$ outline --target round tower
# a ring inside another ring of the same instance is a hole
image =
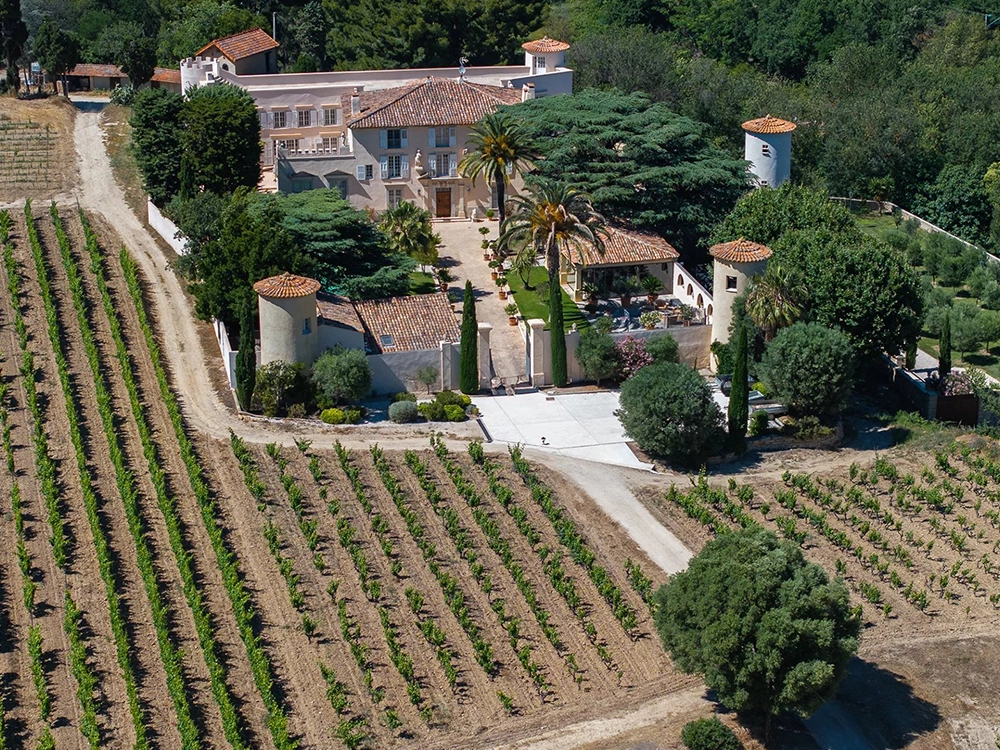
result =
[[[531,75],[553,71],[557,68],[565,67],[565,52],[571,47],[568,43],[550,38],[546,36],[541,39],[527,42],[521,45],[525,52],[525,63],[529,68]]]
[[[266,364],[275,360],[311,365],[316,356],[318,347],[316,294],[320,287],[319,281],[312,279],[286,273],[258,281],[253,287],[258,296],[261,350],[260,364]]]
[[[745,122],[741,125],[745,132],[745,159],[751,163],[750,169],[758,186],[778,187],[790,178],[792,132],[797,128],[794,123],[774,117],[769,114],[764,117]]]
[[[729,342],[729,327],[732,320],[732,309],[735,298],[745,292],[749,280],[753,277],[765,273],[768,259],[772,256],[772,251],[764,245],[751,242],[742,237],[737,240],[716,245],[710,248],[710,253],[713,257],[713,296],[714,308],[712,320],[712,341]]]

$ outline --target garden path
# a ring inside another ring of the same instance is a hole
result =
[[[469,221],[439,221],[434,223],[434,231],[442,237],[439,253],[443,263],[456,278],[453,287],[459,301],[466,279],[472,282],[477,302],[477,321],[492,324],[491,347],[494,376],[508,379],[525,378],[525,343],[520,326],[510,326],[504,308],[508,302],[499,300],[497,287],[491,277],[491,270],[483,259],[481,244],[483,237],[478,230],[483,227],[490,229],[486,239],[497,239],[499,222],[493,221],[475,222]]]

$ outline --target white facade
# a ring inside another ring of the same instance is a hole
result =
[[[732,309],[735,298],[744,293],[750,279],[765,272],[767,265],[767,259],[746,263],[733,262],[715,258],[713,262],[713,296],[714,308],[712,318],[712,341],[719,341],[726,344],[729,340],[729,329],[732,319]]]
[[[790,179],[792,132],[776,133],[758,133],[747,130],[745,134],[745,159],[751,163],[751,172],[754,176],[757,185],[776,188]]]

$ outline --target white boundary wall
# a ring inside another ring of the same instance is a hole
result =
[[[150,225],[178,255],[184,255],[187,251],[185,240],[176,225],[163,214],[147,195],[147,220]]]
[[[212,323],[219,346],[223,362],[230,388],[236,389],[235,373],[236,359],[238,352],[231,347],[228,334],[224,323],[217,319],[213,319]]]

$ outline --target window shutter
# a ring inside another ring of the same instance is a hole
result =
[[[379,156],[381,177],[385,181],[388,177],[388,157],[385,155]]]
[[[432,153],[428,155],[428,170],[431,177],[437,177],[437,155]]]
[[[428,129],[428,144],[430,148],[436,148],[436,128],[432,127]]]
[[[449,176],[457,176],[457,159],[455,154],[449,154]]]
[[[401,148],[406,149],[408,144],[407,135],[407,130],[405,129],[400,130],[401,136]]]
[[[361,181],[365,181],[365,165],[356,165],[356,176],[357,180]]]
[[[387,148],[387,130],[381,128],[379,138],[380,136],[380,148],[385,149]]]
[[[409,166],[408,155],[404,154],[401,158],[401,176],[404,180],[409,178]]]
[[[449,147],[454,147],[457,145],[456,130],[454,127],[448,128],[449,136]]]

